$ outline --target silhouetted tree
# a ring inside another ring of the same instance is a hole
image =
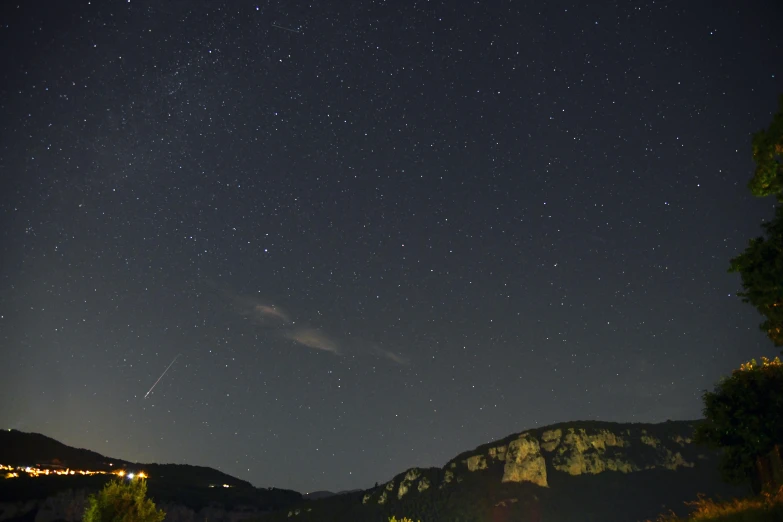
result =
[[[762,225],[766,236],[752,239],[744,252],[731,260],[729,272],[740,272],[743,291],[738,293],[744,302],[751,304],[765,317],[765,321],[759,325],[776,346],[783,346],[783,205],[777,208],[775,219]]]
[[[781,445],[783,445],[783,364],[780,359],[770,360],[763,358],[760,364],[754,360],[743,365],[716,385],[714,392],[704,392],[704,413],[706,420],[696,428],[695,441],[722,450],[721,469],[726,480],[733,483],[751,483],[754,492],[758,493],[775,485],[783,485],[783,467],[780,460]]]
[[[743,253],[731,260],[729,271],[740,273],[743,289],[738,295],[746,302],[754,306],[766,319],[759,327],[766,333],[776,346],[783,346],[783,96],[781,96],[779,109],[768,128],[754,134],[752,142],[753,159],[756,164],[754,175],[748,185],[753,194],[760,197],[775,196],[780,204],[777,209],[773,220],[763,225],[765,235],[751,240],[749,245]]]

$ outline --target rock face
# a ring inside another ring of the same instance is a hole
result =
[[[456,520],[493,520],[498,521],[545,520],[549,522],[626,522],[634,520],[656,520],[660,514],[672,511],[681,516],[689,509],[684,503],[693,500],[701,493],[726,498],[741,494],[738,488],[721,483],[716,454],[690,442],[696,422],[679,421],[656,424],[626,424],[592,421],[582,421],[555,425],[514,434],[457,455],[439,468],[410,468],[382,484],[338,503],[327,500],[301,503],[301,512],[263,517],[260,522],[312,522],[335,521],[378,522],[388,520],[390,514],[404,514],[411,519],[444,522]]]
[[[479,472],[489,469],[494,462],[503,463],[502,482],[529,482],[543,487],[547,487],[547,469],[566,473],[572,476],[608,472],[618,472],[627,473],[658,468],[674,470],[680,467],[691,467],[695,464],[683,456],[680,450],[692,443],[690,439],[678,433],[668,439],[657,438],[645,429],[633,430],[627,428],[619,432],[605,428],[565,427],[552,429],[526,431],[508,440],[507,444],[492,446],[454,462],[450,465],[453,474],[463,467],[469,472]],[[652,448],[653,452],[637,450]]]
[[[398,499],[400,499],[407,493],[414,482],[420,477],[421,473],[417,468],[413,468],[408,471],[403,479],[400,483],[398,490]],[[421,487],[421,482],[418,486]],[[423,488],[426,489],[427,485]]]
[[[505,464],[502,482],[531,482],[540,486],[547,486],[547,477],[546,462],[542,454],[539,440],[527,433],[523,433],[517,439],[510,442],[505,453]]]
[[[478,470],[487,469],[487,463],[485,455],[475,455],[470,457],[466,461],[467,466],[470,471],[474,471]]]
[[[584,429],[578,430],[570,429],[563,435],[560,429],[551,434],[548,446],[554,454],[552,461],[555,469],[569,473],[570,475],[595,474],[607,471],[618,471],[626,473],[643,469],[625,459],[622,452],[615,452],[610,449],[627,447],[628,443],[623,437],[608,430],[601,430],[595,433],[588,434]]]
[[[551,478],[558,474],[573,476],[618,473],[628,474],[648,470],[674,470],[693,467],[696,461],[705,456],[699,454],[702,450],[694,446],[690,438],[694,423],[680,422],[655,425],[631,424],[618,424],[603,422],[576,422],[527,431],[507,437],[495,443],[486,444],[453,459],[440,470],[411,469],[389,481],[382,489],[367,491],[362,498],[363,503],[386,504],[393,500],[401,500],[412,492],[423,492],[434,486],[441,490],[460,483],[470,475],[475,473],[498,477],[499,483],[527,483],[549,488]]]

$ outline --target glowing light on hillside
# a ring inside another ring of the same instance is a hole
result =
[[[47,468],[39,465],[35,467],[27,466],[13,466],[0,464],[0,470],[5,471],[4,478],[18,478],[22,472],[30,477],[47,476],[68,476],[81,475],[85,476],[110,474],[120,477],[145,479],[149,476],[143,472],[128,472],[124,470],[101,471],[65,469],[59,467]]]

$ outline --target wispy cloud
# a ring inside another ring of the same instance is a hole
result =
[[[292,322],[288,314],[278,306],[269,303],[253,297],[234,295],[232,298],[235,308],[241,316],[249,317],[255,324],[262,326],[277,327]]]
[[[236,293],[225,288],[221,285],[211,280],[206,280],[205,283],[210,287],[217,291],[227,299],[231,301],[237,313],[244,317],[249,317],[256,325],[265,326],[278,327],[285,324],[289,324],[293,322],[289,315],[280,307],[261,298],[253,296],[244,296]]]
[[[382,348],[377,345],[372,345],[371,350],[372,352],[381,357],[383,357],[401,365],[405,365],[409,364],[409,360],[406,358],[396,353]]]
[[[244,317],[249,317],[252,322],[260,326],[279,326],[292,323],[291,317],[280,307],[263,300],[259,298],[240,295],[234,295],[228,294],[234,304],[234,307],[239,314]]]
[[[205,284],[216,291],[232,304],[236,314],[249,319],[250,323],[275,337],[287,339],[307,348],[329,352],[340,356],[346,351],[352,353],[367,355],[372,354],[390,361],[399,365],[410,365],[409,359],[398,353],[381,347],[374,343],[343,337],[336,340],[319,329],[307,326],[307,321],[301,322],[288,313],[270,300],[252,295],[241,295],[227,288],[223,284],[209,280],[205,280]]]
[[[278,307],[274,305],[256,304],[253,308],[253,310],[259,319],[269,319],[278,320],[284,323],[290,323],[291,320],[287,314]]]
[[[322,332],[316,329],[299,329],[286,332],[285,337],[307,347],[330,352],[339,355],[339,350],[336,344]]]

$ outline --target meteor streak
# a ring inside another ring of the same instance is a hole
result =
[[[278,25],[273,23],[272,26],[279,29],[291,32],[293,33],[300,34],[300,30],[297,30],[290,28]]]
[[[181,354],[178,354],[171,362],[160,376],[155,382],[146,394],[145,393],[144,399],[146,399],[167,372]]]

